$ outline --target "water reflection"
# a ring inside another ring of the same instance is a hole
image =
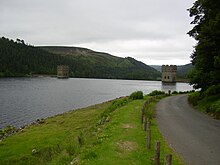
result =
[[[177,90],[176,85],[176,83],[165,83],[163,82],[161,86],[161,90],[166,92],[167,94],[169,90],[172,92]]]

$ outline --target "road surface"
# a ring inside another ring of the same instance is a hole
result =
[[[161,132],[167,141],[174,150],[183,158],[184,162],[188,165],[220,165],[220,121],[214,119],[202,113],[197,111],[190,106],[187,102],[187,95],[176,95],[178,96],[173,96],[163,99],[158,103],[156,107],[157,111],[157,120],[159,128]]]

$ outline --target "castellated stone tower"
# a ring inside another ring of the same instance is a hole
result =
[[[175,65],[162,65],[162,82],[173,83],[177,82],[176,81],[177,66]]]
[[[64,65],[61,65],[57,66],[57,77],[60,78],[68,78],[69,76],[69,66]]]

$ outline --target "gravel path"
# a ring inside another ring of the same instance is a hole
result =
[[[161,132],[167,141],[176,152],[181,155],[184,160],[186,164],[193,165],[220,165],[220,121],[215,120],[208,116],[193,109],[187,102],[187,95],[176,95],[178,96],[173,96],[163,99],[158,103],[156,107],[157,111],[157,120],[159,128]]]

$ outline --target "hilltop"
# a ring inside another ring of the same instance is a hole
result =
[[[155,80],[162,75],[161,73],[149,66],[145,64],[130,57],[123,58],[114,56],[107,53],[97,52],[89,49],[76,47],[47,46],[36,47],[30,45],[26,45],[23,40],[19,40],[15,41],[2,37],[0,40],[0,77],[17,76],[24,76],[36,74],[56,75],[56,71],[57,65],[68,65],[70,69],[70,77],[87,78],[99,78],[122,79],[151,80]]]

